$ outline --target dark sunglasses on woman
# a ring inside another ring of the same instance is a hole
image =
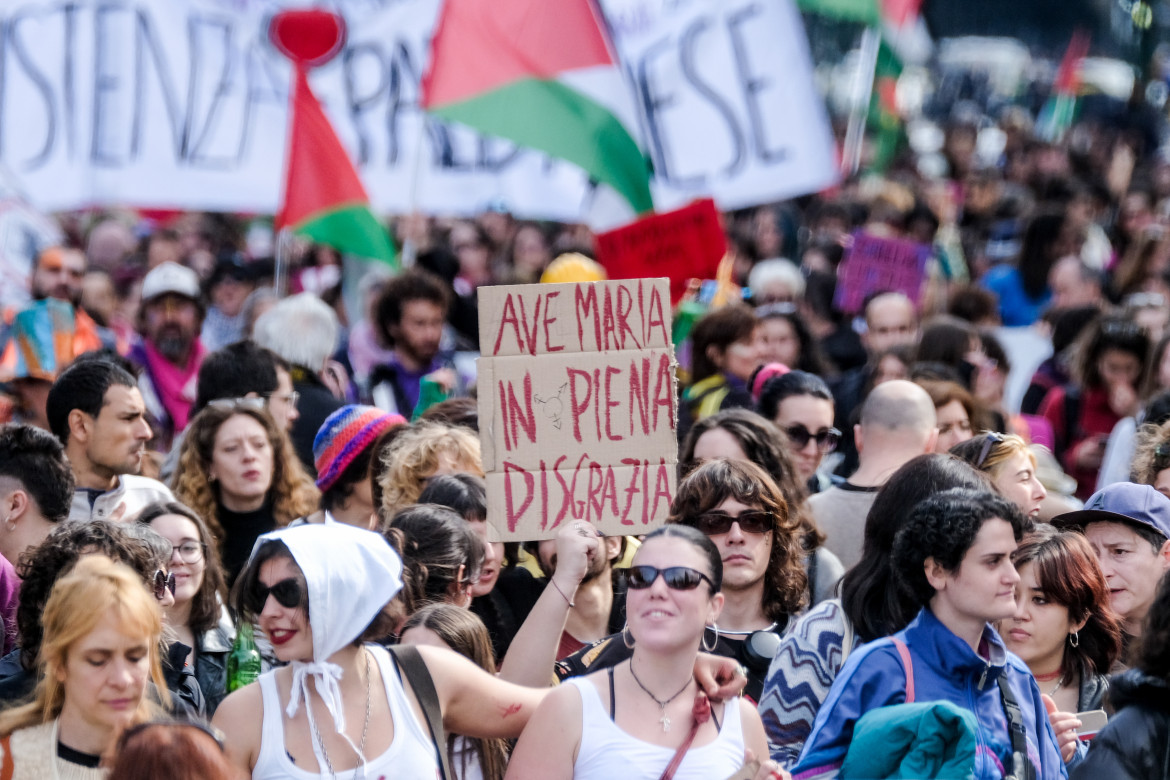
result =
[[[652,586],[661,574],[668,588],[675,590],[691,590],[697,588],[701,582],[706,581],[714,590],[714,584],[707,575],[692,568],[681,566],[675,566],[662,569],[648,565],[636,565],[626,570],[627,585],[629,589],[637,590],[646,589]]]
[[[836,448],[842,434],[837,428],[822,428],[814,434],[802,424],[796,423],[786,428],[785,432],[789,440],[797,450],[803,449],[810,440],[815,440],[818,448],[823,451],[830,452]]]
[[[152,587],[154,597],[159,600],[163,599],[168,590],[174,595],[176,588],[176,577],[174,573],[167,574],[161,569],[155,572],[153,576]]]
[[[276,599],[277,603],[286,608],[293,609],[301,607],[303,599],[303,592],[300,582],[294,578],[288,578],[269,586],[257,581],[253,587],[247,594],[244,605],[245,609],[249,612],[257,615],[262,612],[270,594]]]

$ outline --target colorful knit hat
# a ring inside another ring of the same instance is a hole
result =
[[[334,484],[349,465],[386,430],[407,421],[400,415],[387,413],[375,407],[360,405],[346,405],[329,415],[315,437],[313,447],[314,461],[318,474],[316,485],[321,491],[327,491]]]

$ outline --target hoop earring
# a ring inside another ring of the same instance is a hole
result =
[[[1079,647],[1079,636],[1077,631],[1073,631],[1069,636],[1069,643],[1070,647],[1075,648]]]
[[[633,638],[628,629],[628,623],[623,628],[621,634],[623,643],[627,649],[633,650],[635,643]]]
[[[714,633],[714,638],[708,647],[707,640],[706,628],[704,631],[701,644],[702,649],[706,652],[711,653],[716,649],[719,635],[717,624],[713,622],[711,628]]]

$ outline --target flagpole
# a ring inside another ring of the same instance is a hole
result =
[[[853,96],[854,100],[847,128],[842,157],[843,170],[849,175],[856,174],[860,167],[861,155],[868,113],[874,86],[881,35],[877,28],[866,26],[862,36],[859,61],[854,84]]]

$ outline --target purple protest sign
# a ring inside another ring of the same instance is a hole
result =
[[[919,302],[927,262],[934,252],[930,246],[902,239],[884,238],[859,231],[853,235],[853,242],[838,269],[838,278],[834,303],[839,310],[847,314],[855,314],[861,310],[866,297],[874,292],[893,291],[904,292],[915,304]]]

